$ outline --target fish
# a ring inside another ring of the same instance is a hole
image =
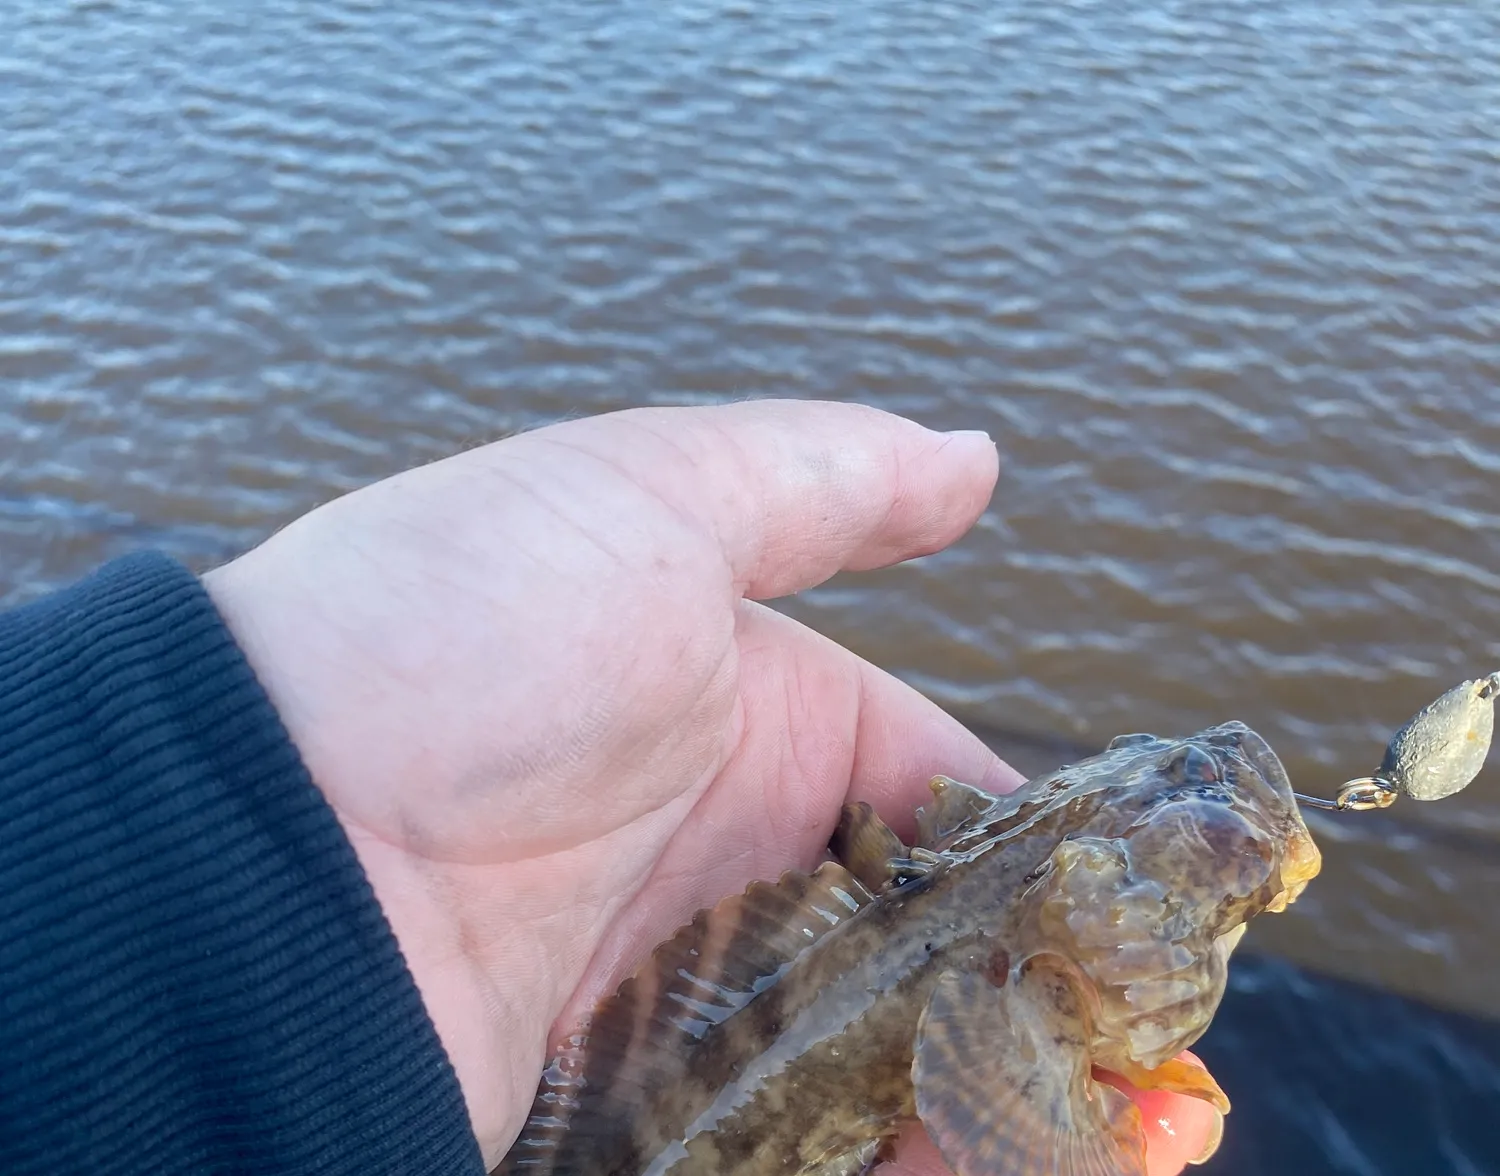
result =
[[[1297,806],[1286,771],[1269,744],[1244,723],[1226,722],[1178,740],[1146,734],[1120,735],[1103,751],[996,796],[941,775],[931,781],[932,802],[916,810],[916,840],[908,846],[865,802],[845,805],[822,864],[759,882],[697,914],[592,1011],[584,1030],[564,1039],[541,1077],[530,1117],[492,1176],[860,1176],[887,1159],[904,1124],[919,1120],[955,1176],[1145,1176],[1145,1133],[1138,1109],[1106,1076],[1201,1098],[1226,1115],[1230,1100],[1207,1071],[1178,1056],[1206,1032],[1225,991],[1230,956],[1254,916],[1284,910],[1319,872],[1322,858]]]

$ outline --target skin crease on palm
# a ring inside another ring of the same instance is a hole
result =
[[[488,1165],[497,1162],[522,1125],[550,1045],[693,912],[759,879],[815,864],[846,800],[868,800],[904,835],[934,773],[1004,792],[1021,781],[977,739],[918,692],[760,602],[812,587],[840,571],[878,568],[943,549],[962,537],[988,505],[998,477],[997,447],[982,433],[943,434],[861,405],[763,400],[717,407],[630,410],[541,428],[376,483],[311,512],[244,556],[204,579],[359,855],[452,1061]],[[1213,1114],[1196,1100],[1154,1094],[1145,1102],[1152,1176],[1178,1172],[1205,1140]],[[944,1170],[919,1128],[907,1135],[890,1170],[929,1176]]]

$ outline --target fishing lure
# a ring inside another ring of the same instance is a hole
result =
[[[1333,801],[1295,794],[1301,804],[1325,811],[1365,811],[1389,807],[1400,795],[1423,801],[1445,799],[1467,787],[1483,767],[1491,744],[1495,719],[1495,698],[1500,689],[1500,671],[1486,677],[1464,681],[1422,709],[1392,736],[1379,768],[1371,775],[1354,778],[1341,785]]]

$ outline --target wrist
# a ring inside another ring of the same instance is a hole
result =
[[[331,688],[327,676],[317,683],[295,665],[307,662],[306,652],[322,644],[293,609],[282,605],[269,617],[256,569],[242,559],[203,574],[201,582],[308,768],[311,779],[350,845],[456,1076],[473,1129],[489,1165],[498,1159],[508,1121],[495,1122],[485,1108],[508,1108],[524,1102],[531,1092],[502,1089],[511,1074],[499,1044],[491,1040],[478,962],[465,957],[465,937],[455,925],[452,886],[441,863],[421,860],[368,829],[350,813],[336,750],[317,736],[320,726],[315,716],[329,709],[316,693]],[[313,658],[326,666],[328,658]]]

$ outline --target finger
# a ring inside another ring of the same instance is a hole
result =
[[[592,452],[695,519],[715,537],[742,594],[759,600],[776,597],[817,585],[839,571],[881,567],[945,548],[969,529],[988,504],[998,475],[998,453],[984,434],[935,432],[902,417],[857,404],[767,400],[701,408],[638,409],[570,422],[548,430],[552,439]]]
[[[739,607],[737,625],[744,731],[733,757],[720,772],[725,796],[705,798],[726,807],[724,812],[700,810],[695,816],[717,829],[725,818],[768,830],[773,844],[793,847],[801,862],[822,851],[846,801],[867,801],[904,836],[915,829],[915,807],[932,799],[927,785],[935,774],[943,773],[995,792],[1011,791],[1023,779],[958,721],[912,687],[792,618],[752,601]]]
[[[919,1122],[909,1122],[903,1129],[897,1141],[894,1159],[875,1169],[876,1176],[952,1176],[951,1171],[943,1161],[935,1146]]]
[[[1209,1144],[1216,1145],[1223,1128],[1223,1119],[1213,1106],[1201,1099],[1164,1091],[1143,1091],[1127,1088],[1127,1092],[1140,1109],[1148,1140],[1148,1176],[1176,1176],[1194,1161],[1201,1162]],[[1180,1056],[1200,1066],[1203,1062],[1191,1053],[1185,1050]]]
[[[702,909],[760,879],[773,879],[788,868],[809,869],[822,855],[845,799],[867,799],[900,830],[914,828],[914,808],[931,797],[926,784],[939,771],[1000,792],[1011,789],[1021,778],[963,726],[922,695],[823,636],[764,605],[741,602],[735,636],[740,653],[740,733],[711,784],[687,811],[659,814],[679,822],[646,883],[609,928],[562,1023],[569,1024],[640,962],[642,946],[660,942]]]
[[[933,802],[929,781],[938,773],[995,794],[1009,793],[1026,781],[1024,775],[1003,761],[976,735],[908,684],[862,659],[849,654],[859,681],[859,714],[855,740],[855,761],[850,773],[847,801],[868,801],[899,836],[908,841],[916,834],[915,809]]]

